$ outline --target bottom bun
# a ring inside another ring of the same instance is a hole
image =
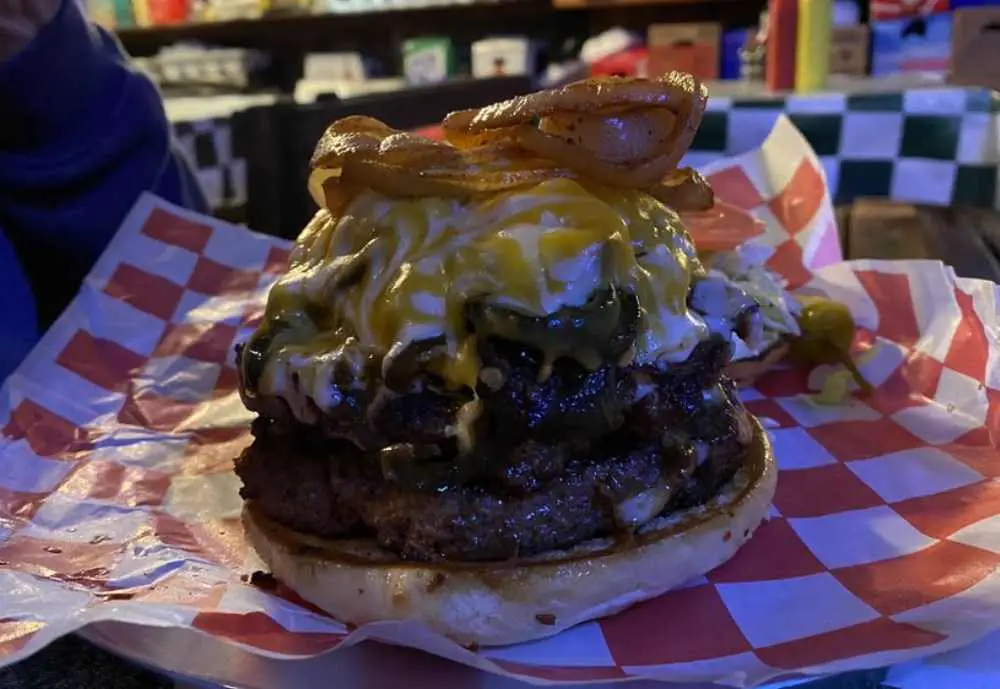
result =
[[[766,516],[777,484],[777,470],[766,432],[754,421],[754,443],[747,462],[717,496],[704,505],[662,516],[641,528],[628,542],[601,539],[511,562],[403,562],[371,541],[318,539],[293,532],[266,517],[250,502],[242,515],[249,540],[276,577],[308,601],[346,623],[357,625],[386,620],[418,621],[437,632],[465,645],[505,645],[546,637],[583,622],[615,613],[636,603],[657,596],[711,570],[731,558]]]

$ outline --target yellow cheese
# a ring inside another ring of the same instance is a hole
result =
[[[474,387],[480,369],[473,335],[466,331],[465,306],[470,299],[481,299],[527,315],[545,316],[563,307],[584,305],[595,291],[613,283],[637,296],[641,317],[634,361],[651,365],[684,360],[709,331],[704,321],[685,304],[692,278],[702,271],[692,244],[674,212],[643,192],[606,189],[563,178],[553,178],[537,185],[470,200],[431,198],[392,198],[364,190],[347,205],[339,219],[322,210],[298,239],[289,272],[279,280],[269,296],[268,317],[292,323],[272,341],[260,393],[309,396],[322,409],[336,403],[336,394],[320,393],[329,382],[332,362],[343,361],[358,376],[371,357],[381,358],[383,370],[412,343],[437,338],[444,341],[445,354],[431,366],[449,385]],[[292,409],[308,406],[300,400]]]

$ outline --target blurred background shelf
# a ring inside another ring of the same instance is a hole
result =
[[[600,9],[630,7],[657,6],[669,5],[674,6],[695,4],[690,0],[552,0],[553,6],[557,9]],[[713,3],[698,3],[702,4],[715,4]]]
[[[137,56],[151,54],[161,47],[180,41],[196,41],[221,45],[247,47],[297,46],[340,47],[341,40],[356,44],[365,36],[379,34],[386,38],[425,35],[429,32],[460,36],[464,34],[496,35],[508,32],[539,34],[563,33],[569,35],[580,28],[598,31],[613,26],[642,29],[656,21],[678,22],[715,21],[726,24],[745,25],[755,24],[765,0],[554,0],[502,0],[494,2],[391,9],[359,13],[273,15],[260,18],[118,29],[116,33],[130,53]]]
[[[769,0],[84,0],[88,5],[136,8],[133,18],[104,15],[140,67],[158,83],[178,139],[198,168],[199,178],[218,212],[243,207],[245,220],[267,233],[295,232],[313,208],[302,178],[315,140],[333,118],[368,113],[402,129],[423,129],[448,113],[592,75],[658,75],[675,68],[694,73],[706,83],[713,97],[688,164],[704,165],[721,156],[739,154],[760,144],[780,114],[786,114],[814,146],[832,183],[847,203],[859,196],[886,196],[898,201],[1000,207],[1000,151],[996,139],[1000,100],[988,89],[948,87],[950,42],[927,27],[952,21],[947,13],[869,23],[868,0],[835,0],[824,89],[800,94],[764,80],[767,34],[761,10]],[[1000,16],[1000,7],[955,11],[956,37],[964,25]],[[950,75],[956,83],[981,85],[981,78],[967,69]],[[924,184],[931,163],[943,183]],[[287,213],[281,209],[283,201],[295,202]]]
[[[522,21],[554,10],[549,0],[498,0],[490,3],[440,5],[423,7],[395,8],[367,12],[274,14],[258,18],[125,28],[115,31],[123,43],[134,55],[154,48],[184,40],[216,43],[222,45],[252,45],[300,43],[320,40],[331,42],[341,37],[349,37],[354,31],[379,26],[383,29],[410,26],[419,34],[430,28],[441,32],[444,20],[478,23],[489,21]]]
[[[615,26],[642,32],[652,23],[713,21],[735,26],[754,25],[764,5],[764,0],[628,0],[624,1],[596,0],[596,5],[555,7],[550,0],[501,0],[487,3],[391,9],[361,13],[276,15],[253,19],[117,29],[116,34],[133,57],[150,57],[165,47],[185,41],[224,47],[250,48],[266,52],[272,57],[267,80],[282,92],[291,93],[302,74],[303,55],[311,52],[334,51],[357,51],[388,68],[387,76],[397,72],[401,45],[410,38],[447,34],[457,45],[466,45],[489,36],[524,35],[546,46],[559,46],[582,36],[591,36]],[[582,0],[557,0],[572,3]]]

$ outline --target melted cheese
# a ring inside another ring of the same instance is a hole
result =
[[[306,395],[322,410],[338,403],[337,393],[327,390],[336,362],[343,362],[358,376],[372,356],[381,360],[383,369],[412,343],[436,338],[443,341],[446,355],[435,362],[435,369],[449,385],[474,388],[479,372],[474,336],[466,330],[464,305],[471,299],[481,299],[527,315],[548,316],[563,307],[584,305],[595,290],[613,283],[637,296],[641,316],[634,361],[649,365],[683,361],[710,332],[706,322],[686,306],[692,278],[702,271],[693,246],[674,211],[642,192],[585,187],[575,180],[555,178],[533,186],[474,200],[389,198],[371,191],[362,192],[349,203],[339,219],[322,210],[298,239],[289,272],[278,281],[269,298],[267,319],[280,318],[290,325],[272,340],[260,392],[285,396]],[[307,404],[291,404],[297,414]]]
[[[734,361],[758,357],[783,339],[801,335],[797,319],[800,308],[797,302],[787,291],[781,278],[766,268],[769,248],[749,243],[734,251],[717,254],[706,259],[709,274],[717,274],[733,285],[741,289],[759,305],[763,336],[759,342],[753,343],[744,342],[735,331],[731,335]]]

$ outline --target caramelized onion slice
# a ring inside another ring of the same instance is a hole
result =
[[[460,158],[460,152],[449,143],[430,139],[408,132],[400,132],[373,118],[362,116],[351,116],[337,121],[328,128],[317,145],[311,160],[311,168],[337,170],[348,160],[363,159],[377,160],[383,164],[422,165],[456,163]]]
[[[707,91],[698,79],[687,73],[673,71],[655,79],[611,77],[607,78],[594,78],[578,81],[558,89],[552,89],[514,98],[479,109],[474,115],[457,118],[448,128],[461,128],[471,133],[529,123],[538,118],[547,117],[556,113],[583,113],[596,114],[646,108],[660,108],[677,113],[702,112],[707,101]]]
[[[345,118],[328,127],[313,155],[310,194],[336,218],[359,189],[368,187],[393,196],[434,196],[457,197],[496,192],[545,181],[554,176],[578,177],[613,187],[649,190],[654,196],[682,210],[710,207],[712,196],[703,179],[689,171],[663,179],[676,168],[698,126],[705,104],[705,89],[693,76],[672,72],[660,79],[593,79],[474,110],[459,111],[448,116],[442,127],[449,142],[436,141],[410,133],[399,132],[373,117],[355,116]]]
[[[447,141],[456,147],[462,149],[471,149],[493,143],[503,141],[511,137],[511,128],[488,130],[474,133],[469,131],[470,123],[479,111],[478,109],[454,111],[445,117],[442,123],[442,131]]]
[[[715,198],[711,187],[701,174],[691,168],[683,168],[675,171],[669,175],[659,184],[650,188],[649,193],[657,199],[678,212],[694,212],[707,210],[713,207]]]
[[[387,165],[370,160],[349,160],[345,162],[341,176],[341,183],[354,186],[370,188],[387,195],[399,197],[468,197],[473,192],[454,183],[429,176],[422,175],[419,170]]]
[[[700,124],[707,101],[707,91],[697,79],[686,73],[672,72],[656,80],[612,78],[583,80],[559,89],[549,90],[512,99],[476,110],[458,111],[445,119],[443,126],[446,137],[460,147],[473,147],[497,139],[489,138],[516,136],[517,142],[531,152],[585,173],[606,184],[643,187],[655,184],[668,171],[675,168],[689,146]],[[570,149],[585,149],[590,155],[574,152]]]
[[[585,148],[604,161],[620,164],[632,164],[645,161],[666,150],[672,145],[672,138],[677,119],[676,115],[664,109],[642,109],[597,117],[576,113],[557,113],[539,120],[539,129],[545,133],[559,137],[571,144]]]
[[[654,185],[666,175],[675,165],[665,156],[653,158],[639,165],[622,165],[599,160],[591,151],[571,143],[557,136],[547,134],[533,127],[528,126],[518,129],[518,142],[527,150],[534,154],[551,160],[561,167],[567,167],[586,177],[609,186],[631,188],[644,188]]]
[[[336,121],[328,127],[317,144],[310,162],[311,168],[326,167],[339,167],[339,162],[346,156],[362,151],[376,151],[381,142],[397,131],[377,119],[365,116],[349,116]]]

